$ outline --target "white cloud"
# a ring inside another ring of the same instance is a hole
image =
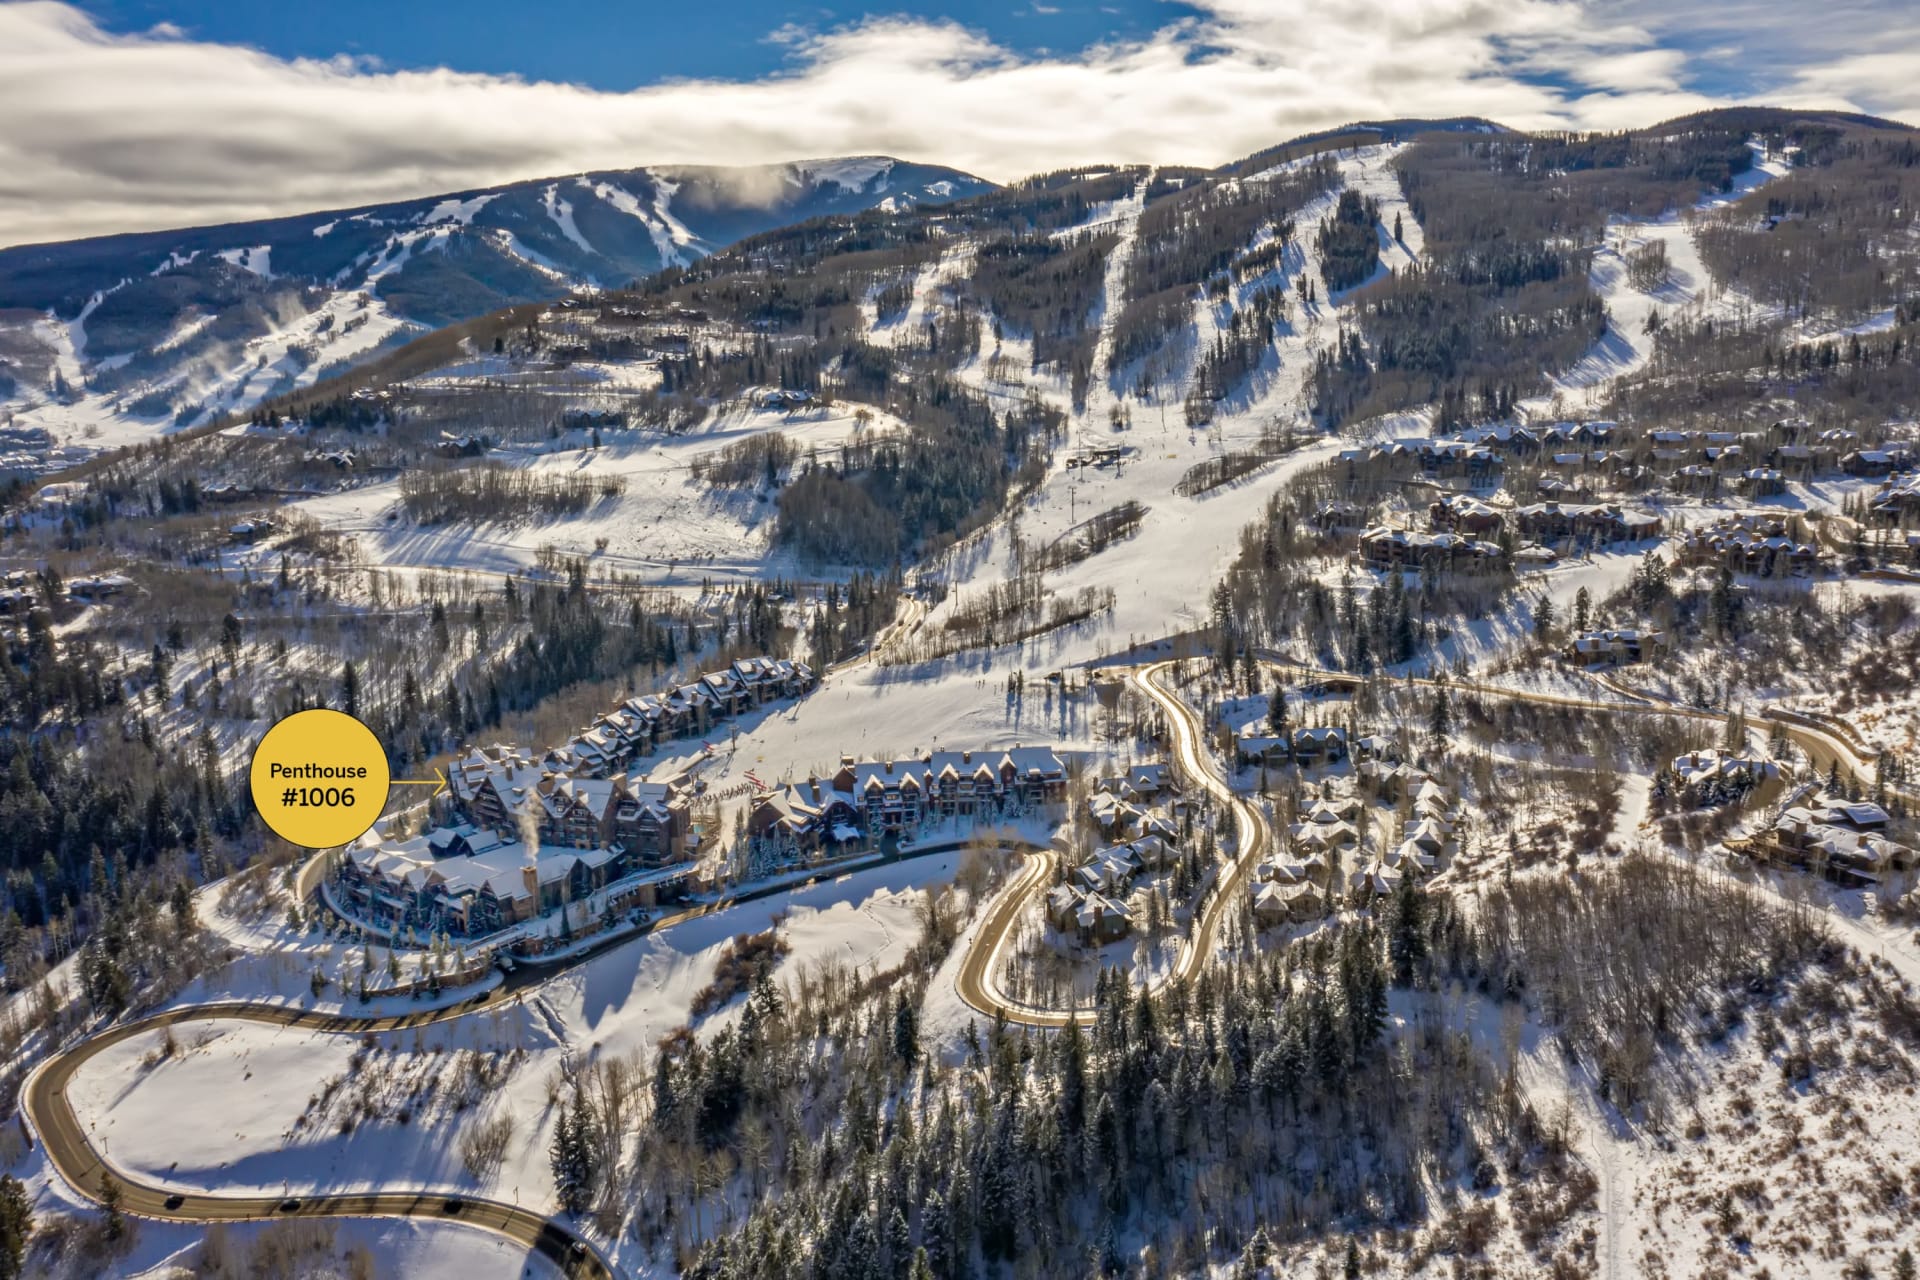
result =
[[[1707,11],[1692,25],[1645,0],[1208,0],[1204,18],[1173,21],[1151,36],[1064,55],[1020,56],[953,22],[877,18],[826,31],[782,30],[792,69],[754,82],[676,81],[623,94],[447,70],[391,71],[365,59],[283,60],[246,48],[189,41],[170,28],[113,36],[65,3],[0,3],[0,244],[333,208],[573,171],[654,163],[758,163],[811,155],[882,152],[954,165],[996,179],[1087,161],[1221,163],[1304,131],[1364,118],[1476,114],[1521,127],[1620,127],[1716,104],[1747,37]],[[1740,92],[1798,102],[1920,116],[1920,51],[1920,42],[1859,38],[1796,64],[1784,58],[1786,0],[1744,0],[1749,33],[1767,39],[1766,78]],[[1691,72],[1712,65],[1718,97],[1693,89]],[[1849,16],[1873,4],[1845,0]]]

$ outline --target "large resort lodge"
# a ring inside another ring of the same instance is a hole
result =
[[[647,782],[625,770],[666,741],[700,732],[771,700],[803,695],[818,682],[805,662],[761,657],[746,659],[665,692],[629,698],[537,762],[506,746],[472,750],[449,770],[449,780],[460,823],[395,843],[372,837],[346,850],[336,885],[353,917],[387,929],[408,926],[478,937],[541,916],[614,884],[618,905],[649,902],[678,888],[691,873],[690,787],[683,781]]]
[[[471,750],[448,771],[457,823],[397,842],[370,835],[346,850],[331,887],[348,917],[384,929],[444,932],[470,938],[490,935],[608,891],[602,913],[677,895],[692,878],[698,851],[691,811],[692,786],[685,778],[646,782],[630,766],[665,740],[698,732],[771,699],[802,695],[817,683],[805,663],[751,658],[668,692],[629,699],[538,761],[506,745]],[[942,818],[995,816],[1014,807],[1062,802],[1067,782],[1065,766],[1052,748],[1017,746],[1003,749],[936,752],[918,760],[890,761],[844,759],[836,775],[775,790],[757,800],[749,813],[749,834],[802,855],[814,855]]]

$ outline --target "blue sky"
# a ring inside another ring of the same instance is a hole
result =
[[[789,0],[685,0],[673,4],[562,0],[247,0],[0,0],[0,245],[332,209],[592,170],[663,164],[754,165],[825,156],[882,154],[957,167],[997,182],[1080,163],[1222,164],[1304,133],[1358,120],[1473,115],[1523,129],[1619,129],[1735,102],[1854,109],[1920,123],[1920,3],[1904,0],[1510,0],[1012,0],[996,4],[907,1],[880,9],[801,6]]]
[[[318,3],[264,3],[259,0],[89,0],[80,6],[109,31],[134,34],[167,22],[195,40],[251,45],[284,58],[327,58],[343,53],[373,57],[394,68],[456,67],[463,70],[583,84],[620,92],[671,78],[751,80],[786,69],[791,48],[770,35],[788,28],[831,28],[878,14],[954,19],[1016,53],[1076,52],[1101,41],[1138,38],[1199,11],[1167,0],[1055,0],[950,4],[900,3],[869,11],[855,7],[798,4],[783,0],[709,0],[705,3],[617,2],[610,0],[330,0]]]

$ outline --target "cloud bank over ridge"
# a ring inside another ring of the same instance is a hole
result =
[[[1046,55],[1020,55],[955,22],[880,16],[829,29],[769,32],[789,53],[783,73],[753,81],[679,80],[622,93],[446,69],[392,71],[364,59],[290,60],[161,28],[137,35],[111,34],[70,4],[0,2],[0,245],[252,218],[395,199],[588,169],[683,163],[752,164],[816,155],[881,153],[957,166],[999,181],[1081,162],[1221,163],[1302,132],[1369,117],[1483,115],[1517,127],[1616,128],[1734,101],[1838,107],[1920,119],[1920,15],[1888,0],[1838,0],[1815,17],[1783,0],[1740,0],[1697,8],[1615,0],[1209,0],[1145,38]]]

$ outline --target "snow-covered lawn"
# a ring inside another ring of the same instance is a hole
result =
[[[136,1037],[102,1052],[77,1074],[70,1089],[74,1109],[111,1162],[144,1179],[190,1190],[292,1192],[406,1187],[464,1189],[535,1206],[550,1197],[548,1089],[566,1064],[651,1051],[667,1033],[687,1023],[693,996],[711,981],[718,953],[733,936],[778,927],[792,949],[775,971],[776,982],[829,964],[870,973],[897,965],[920,936],[919,903],[923,889],[952,879],[960,855],[946,854],[870,869],[715,913],[623,945],[502,1006],[433,1026],[369,1037],[329,1035],[229,1021],[184,1023],[172,1028],[173,1052],[162,1055],[162,1032]],[[459,1139],[476,1121],[512,1116],[513,1135],[501,1166],[478,1178],[464,1169]],[[490,1058],[486,1087],[466,1087],[477,1053]],[[701,1031],[717,1029],[737,1016],[738,1002],[700,1021]]]
[[[756,486],[714,487],[694,478],[694,461],[748,437],[777,430],[800,448],[833,460],[842,444],[864,437],[904,432],[905,424],[879,408],[847,403],[792,415],[739,403],[712,416],[700,427],[682,436],[609,431],[595,450],[576,432],[555,447],[496,450],[489,459],[544,475],[624,483],[624,493],[601,499],[581,514],[556,520],[424,527],[409,522],[401,509],[399,480],[370,484],[299,502],[291,507],[335,531],[354,535],[364,561],[379,566],[478,570],[491,573],[517,573],[534,565],[542,547],[589,559],[592,574],[619,574],[656,587],[695,588],[704,580],[759,581],[778,576],[803,578],[844,577],[847,571],[803,565],[771,546],[771,532],[777,505]],[[278,553],[261,552],[270,564]]]

